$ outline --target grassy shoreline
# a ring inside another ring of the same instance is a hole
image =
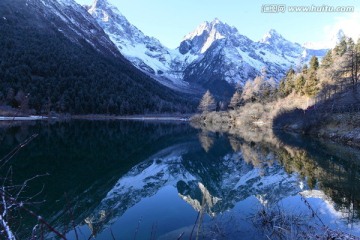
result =
[[[302,109],[294,112],[284,112],[282,115],[275,118],[269,118],[267,114],[260,114],[259,117],[255,118],[247,116],[241,116],[241,113],[237,111],[223,112],[212,112],[194,115],[189,119],[192,125],[211,131],[232,133],[237,131],[237,129],[247,129],[250,131],[255,128],[266,132],[269,130],[278,130],[307,135],[312,137],[336,142],[354,147],[360,147],[360,113],[352,114],[345,113],[317,115],[304,114]]]

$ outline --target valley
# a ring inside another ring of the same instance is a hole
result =
[[[198,2],[164,2],[97,0],[0,0],[0,181],[0,239],[9,239],[216,239],[360,239],[359,151],[360,141],[360,45],[357,13],[347,16],[340,13],[285,13],[278,14],[261,12],[265,5],[258,3],[225,4],[210,0],[205,6]],[[318,26],[326,30],[323,34]]]

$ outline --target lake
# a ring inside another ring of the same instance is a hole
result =
[[[241,134],[216,133],[191,127],[188,123],[174,122],[108,121],[78,121],[52,123],[38,122],[4,125],[0,129],[1,144],[0,153],[2,158],[34,134],[38,135],[24,146],[7,162],[2,164],[0,169],[7,185],[16,186],[31,178],[20,194],[22,201],[29,203],[28,208],[44,218],[50,225],[70,239],[124,239],[256,239],[279,238],[288,233],[287,228],[298,237],[305,232],[319,233],[325,226],[360,237],[360,150],[329,142],[283,133],[265,133],[249,129]],[[40,225],[34,230],[37,219],[21,209],[13,213],[11,223],[19,239],[30,239],[32,231],[49,239],[56,235]]]

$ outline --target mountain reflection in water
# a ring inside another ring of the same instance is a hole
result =
[[[249,131],[224,132],[205,129],[195,129],[185,123],[152,123],[120,121],[72,121],[52,124],[40,123],[1,128],[2,144],[0,150],[2,156],[33,133],[39,133],[38,137],[16,155],[11,162],[14,181],[21,182],[33,176],[45,173],[50,174],[31,183],[27,195],[35,194],[44,187],[38,199],[46,199],[45,203],[33,207],[59,231],[66,232],[68,239],[76,239],[75,232],[69,221],[74,221],[80,239],[87,239],[92,235],[97,239],[149,239],[173,239],[194,237],[228,239],[265,239],[265,235],[249,220],[263,208],[279,207],[289,214],[310,216],[309,222],[320,225],[319,219],[311,218],[311,208],[327,226],[359,236],[360,185],[359,170],[360,150],[282,133],[274,134],[270,131]],[[19,235],[26,239],[37,221],[29,216],[24,218]],[[65,206],[71,206],[72,218]]]

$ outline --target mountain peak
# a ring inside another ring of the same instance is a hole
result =
[[[184,37],[184,40],[196,38],[194,37],[199,36],[206,32],[209,33],[213,32],[214,33],[216,32],[220,34],[220,35],[224,35],[224,33],[232,30],[232,26],[231,28],[228,24],[224,23],[217,18],[216,18],[210,22],[206,21],[202,23],[192,32],[188,34]]]
[[[274,29],[270,29],[268,32],[269,34],[274,35],[281,35]]]
[[[110,10],[114,12],[118,13],[118,9],[106,0],[94,0],[91,6],[90,7],[89,11],[90,13],[94,12],[99,9],[108,11]]]
[[[229,38],[238,33],[236,28],[232,27],[216,18],[210,22],[206,21],[202,23],[192,32],[188,34],[184,37],[183,41],[192,41],[195,45],[193,50],[198,53],[203,53],[211,46],[213,42],[220,39]]]
[[[106,0],[94,0],[92,6],[101,7],[101,6],[105,6],[109,5],[108,1]]]
[[[214,20],[209,23],[214,26],[215,25],[220,24],[224,24],[222,21],[217,18],[214,19]]]
[[[118,9],[106,0],[94,0],[93,3],[87,10],[94,18],[101,18],[103,23],[109,22],[110,21],[115,17],[119,17],[123,18],[122,14],[120,13]]]
[[[260,41],[261,43],[265,43],[270,44],[277,40],[285,40],[282,35],[278,33],[275,29],[271,29],[266,33],[265,33],[263,37]]]

